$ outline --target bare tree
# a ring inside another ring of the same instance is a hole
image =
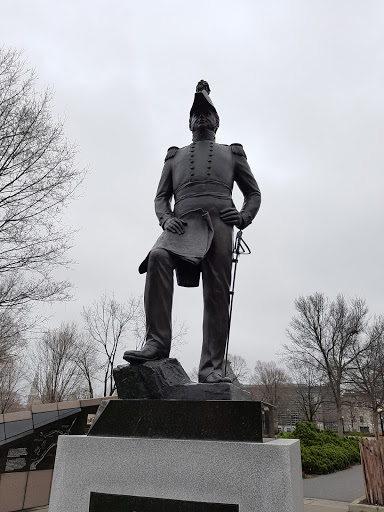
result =
[[[227,363],[226,375],[231,378],[233,383],[239,384],[244,383],[248,380],[250,372],[245,359],[241,355],[233,354],[228,354]],[[223,372],[225,365],[225,360],[223,363]]]
[[[0,362],[0,414],[10,412],[19,408],[22,394],[25,387],[25,378],[23,368],[16,358],[12,357],[9,357]]]
[[[48,403],[74,399],[84,396],[85,382],[84,376],[77,363],[79,332],[75,324],[62,323],[59,329],[47,330],[37,343],[32,360],[32,370],[31,374],[34,375],[33,386],[35,392],[42,403]]]
[[[344,402],[347,408],[347,412],[349,417],[347,418],[349,422],[350,426],[350,430],[353,432],[355,429],[355,424],[357,424],[357,412],[358,406],[361,404],[356,403],[356,399],[357,398],[353,397],[353,400],[348,400],[348,399]]]
[[[296,365],[293,361],[293,367],[290,368],[295,391],[295,401],[298,408],[308,422],[315,422],[316,414],[319,410],[327,397],[329,393],[329,387],[324,379],[324,375],[311,365],[301,363]]]
[[[378,426],[378,416],[377,409],[383,406],[384,400],[384,317],[381,316],[375,319],[372,325],[368,327],[366,346],[361,349],[361,345],[353,346],[356,353],[353,362],[347,370],[347,381],[349,390],[356,395],[365,399],[372,411],[375,432],[377,432]]]
[[[245,360],[242,356],[234,354],[235,355],[229,354],[228,355],[226,374],[231,379],[233,383],[240,386],[248,380],[249,374],[249,369]],[[192,381],[198,381],[198,368],[194,367],[190,373],[190,377]],[[223,363],[223,375],[225,370],[225,360]]]
[[[26,324],[23,318],[20,314],[20,310],[13,313],[10,308],[0,309],[0,364],[4,364],[9,359],[13,360],[25,343],[24,336],[26,328]]]
[[[190,379],[194,382],[198,382],[198,369],[197,367],[193,367],[189,374]]]
[[[292,318],[286,335],[292,343],[284,345],[284,352],[287,359],[298,364],[306,364],[321,372],[327,379],[336,405],[339,436],[343,435],[342,414],[342,393],[347,371],[359,355],[366,348],[359,344],[359,340],[366,328],[366,318],[368,311],[364,301],[358,298],[347,301],[341,294],[333,302],[320,293],[316,293],[306,297],[301,296],[295,300],[296,316]]]
[[[133,328],[137,312],[140,305],[140,299],[131,298],[125,303],[119,303],[115,298],[104,293],[99,300],[94,302],[92,306],[87,308],[84,307],[82,314],[85,321],[87,331],[91,339],[98,343],[101,350],[105,357],[104,372],[104,396],[112,395],[115,389],[113,377],[113,370],[115,363],[116,354],[120,346],[121,342],[127,335],[129,331],[129,326]]]
[[[273,361],[265,362],[257,361],[251,377],[251,383],[261,387],[262,396],[262,400],[280,407],[285,403],[285,397],[287,386],[291,381],[290,377],[287,371],[280,367]]]
[[[143,304],[143,298],[142,295],[139,299],[133,321],[132,322],[132,326],[130,330],[134,340],[135,344],[135,350],[141,350],[145,344],[146,338],[146,321],[145,312]]]
[[[132,326],[130,330],[135,342],[136,351],[142,349],[146,341],[146,319],[142,296],[137,301],[137,307],[132,324]],[[178,322],[176,318],[172,323],[172,334],[171,351],[178,351],[181,347],[187,343],[186,336],[189,330],[189,326],[184,322]]]
[[[77,351],[74,357],[74,360],[79,370],[82,374],[86,383],[87,391],[87,398],[94,398],[94,381],[100,381],[99,374],[104,368],[105,364],[100,363],[98,356],[98,352],[95,340],[82,333],[78,339],[77,344]]]
[[[34,301],[59,300],[67,297],[69,282],[55,280],[52,276],[52,270],[67,263],[65,255],[71,244],[71,231],[64,227],[61,217],[62,212],[84,176],[84,171],[77,169],[74,162],[76,151],[65,139],[62,121],[52,119],[51,108],[52,91],[48,90],[41,94],[35,91],[36,76],[34,71],[26,68],[19,51],[0,49],[0,307],[12,307],[30,303]]]

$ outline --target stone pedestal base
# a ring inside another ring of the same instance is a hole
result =
[[[224,400],[212,401],[158,400],[106,400],[102,402],[87,436],[114,437],[133,437],[232,441],[262,442],[263,437],[272,437],[271,432],[264,427],[267,423],[273,427],[273,421],[269,418],[270,406],[261,402],[251,401],[234,401]]]
[[[299,441],[281,439],[263,443],[163,439],[60,436],[58,444],[53,480],[49,512],[89,512],[90,496],[92,492],[194,502],[239,505],[239,512],[303,512],[303,497]]]

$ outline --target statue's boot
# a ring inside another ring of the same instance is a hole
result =
[[[160,349],[153,345],[145,345],[142,350],[134,350],[126,351],[123,356],[123,359],[131,363],[143,363],[149,361],[159,360],[167,358],[168,356],[163,354],[163,353]]]
[[[224,377],[222,374],[221,370],[214,370],[213,372],[208,375],[204,381],[200,381],[200,382],[209,383],[219,383],[223,382],[230,383],[232,382],[230,378],[228,377]]]

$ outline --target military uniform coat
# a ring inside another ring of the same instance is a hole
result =
[[[140,268],[141,273],[147,271],[147,276],[144,297],[147,322],[147,344],[156,346],[164,358],[168,357],[171,344],[172,330],[171,316],[173,289],[173,269],[178,273],[178,283],[184,286],[197,286],[201,272],[203,283],[204,312],[203,325],[203,344],[198,377],[202,383],[214,371],[220,369],[223,361],[228,328],[228,312],[231,275],[233,227],[220,220],[220,213],[224,208],[233,207],[232,196],[233,184],[237,183],[244,197],[243,205],[240,212],[241,220],[239,228],[243,229],[251,223],[260,206],[260,191],[248,164],[244,150],[240,144],[222,145],[209,140],[202,140],[180,149],[173,147],[168,150],[155,199],[155,210],[161,226],[171,217],[191,219],[190,225],[186,225],[186,235],[171,235],[166,231],[156,244]],[[206,239],[210,242],[206,250],[197,254],[196,247],[203,247]],[[205,222],[195,222],[196,211],[204,217]],[[193,234],[187,232],[193,227]]]
[[[155,199],[155,211],[162,228],[169,217],[176,216],[183,219],[198,209],[209,216],[218,217],[220,210],[226,207],[234,206],[231,198],[234,182],[236,182],[244,196],[244,202],[240,213],[242,220],[239,228],[243,229],[251,223],[260,206],[260,191],[248,164],[244,150],[240,144],[234,144],[230,146],[218,144],[212,141],[199,141],[180,149],[176,147],[169,148]],[[210,237],[211,218],[205,223],[201,223],[202,229],[196,229],[196,222],[186,224],[186,242],[180,238],[181,253],[174,249],[180,236],[165,232],[156,243],[154,247],[162,247],[179,256],[179,262],[176,268],[179,286],[198,286],[201,269],[200,263],[203,258],[196,253],[196,247],[203,245]],[[140,274],[147,271],[148,255],[139,268]],[[224,222],[215,222],[216,230],[222,228]],[[172,198],[175,202],[172,210]],[[187,233],[193,229],[193,233]]]

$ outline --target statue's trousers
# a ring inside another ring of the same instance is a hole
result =
[[[201,208],[209,212],[214,232],[213,239],[210,248],[201,263],[203,286],[204,309],[203,328],[203,343],[199,371],[199,380],[204,381],[209,374],[216,370],[221,368],[224,357],[228,326],[229,293],[231,273],[233,228],[223,222],[220,218],[220,210],[232,205],[232,200],[210,197],[206,197],[192,198],[178,203],[175,213],[178,217],[186,212],[195,208]],[[179,258],[167,250],[154,248],[149,254],[144,298],[147,323],[147,344],[153,344],[159,349],[164,357],[168,357],[171,345],[172,331],[172,302],[174,282],[174,272]]]

